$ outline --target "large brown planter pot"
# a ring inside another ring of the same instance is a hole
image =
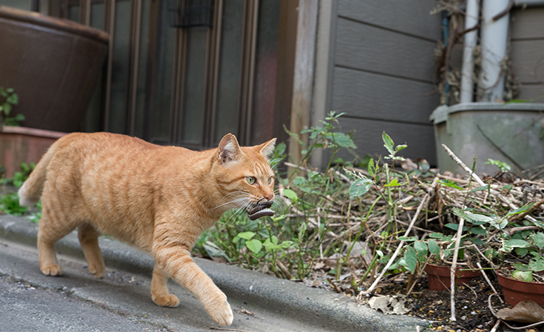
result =
[[[451,284],[451,274],[449,266],[440,266],[432,264],[427,264],[424,270],[427,274],[428,280],[428,286],[429,290],[438,291],[445,289],[449,289]],[[456,286],[467,282],[471,279],[480,275],[480,272],[476,270],[463,270],[459,267],[457,267],[456,272]]]
[[[105,32],[67,20],[49,17],[33,12],[19,10],[7,7],[0,7],[0,67],[0,86],[14,89],[19,96],[19,104],[14,110],[27,118],[21,125],[28,127],[65,132],[78,131],[81,120],[85,113],[102,71],[103,64],[106,57],[109,37]]]
[[[21,127],[4,126],[0,132],[0,165],[4,167],[6,172],[6,177],[13,177],[14,172],[19,171],[21,162],[30,163],[37,163],[50,146],[59,138],[67,134],[64,133],[37,129]]]
[[[544,304],[544,283],[528,282],[521,281],[505,276],[499,270],[497,272],[498,281],[502,288],[503,297],[509,305],[514,306],[520,302],[526,300],[534,300],[538,305],[543,306]]]

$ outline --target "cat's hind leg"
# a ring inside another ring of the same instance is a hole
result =
[[[99,247],[98,239],[100,234],[93,226],[88,223],[84,223],[78,227],[78,238],[87,262],[89,272],[96,278],[103,278],[105,274],[105,266],[103,258],[101,251]]]
[[[62,276],[62,270],[58,264],[54,244],[59,240],[71,232],[76,227],[68,223],[62,222],[50,214],[48,209],[44,207],[41,219],[40,218],[37,243],[39,254],[40,271],[45,275],[54,276]]]
[[[152,300],[159,306],[172,307],[176,307],[179,305],[179,301],[178,297],[173,294],[169,294],[167,284],[169,277],[165,272],[161,270],[155,265],[153,272],[151,287]]]

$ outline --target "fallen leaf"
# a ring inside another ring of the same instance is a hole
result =
[[[535,302],[531,300],[526,300],[518,303],[513,309],[507,308],[502,309],[497,312],[497,317],[503,320],[529,324],[544,321],[544,309]]]
[[[405,307],[405,299],[398,296],[375,296],[370,299],[368,303],[372,309],[383,311],[382,312],[387,315],[392,314],[402,315],[405,314],[411,310]]]
[[[418,164],[417,164],[412,160],[408,158],[405,158],[404,160],[399,163],[404,170],[411,171],[418,169]]]
[[[323,263],[327,266],[331,268],[335,268],[337,266],[339,257],[340,258],[343,257],[343,256],[337,253],[336,253],[328,257],[323,259]]]
[[[325,264],[322,262],[317,262],[313,265],[313,269],[315,270],[319,270],[325,267]]]

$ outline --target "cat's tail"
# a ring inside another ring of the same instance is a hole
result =
[[[44,187],[44,183],[46,179],[48,165],[54,153],[56,144],[53,144],[48,150],[45,155],[44,155],[31,173],[28,179],[22,185],[18,192],[19,198],[19,203],[21,206],[32,207],[38,202],[42,193]]]

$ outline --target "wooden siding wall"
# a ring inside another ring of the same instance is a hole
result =
[[[525,9],[514,9],[511,14],[511,56],[513,64],[513,68],[518,80],[521,84],[520,90],[519,99],[530,100],[534,100],[534,102],[544,103],[544,7],[529,7]]]
[[[331,44],[333,50],[330,57],[331,64],[331,72],[328,90],[328,110],[345,113],[340,122],[344,133],[354,128],[358,155],[385,155],[386,151],[381,138],[383,131],[387,132],[397,144],[408,144],[408,148],[402,151],[403,156],[411,158],[425,157],[432,165],[436,163],[433,127],[429,119],[430,114],[438,106],[439,98],[435,84],[435,59],[434,50],[441,36],[440,17],[429,13],[437,3],[433,0],[406,1],[402,0],[340,0],[334,8],[332,23]]]

